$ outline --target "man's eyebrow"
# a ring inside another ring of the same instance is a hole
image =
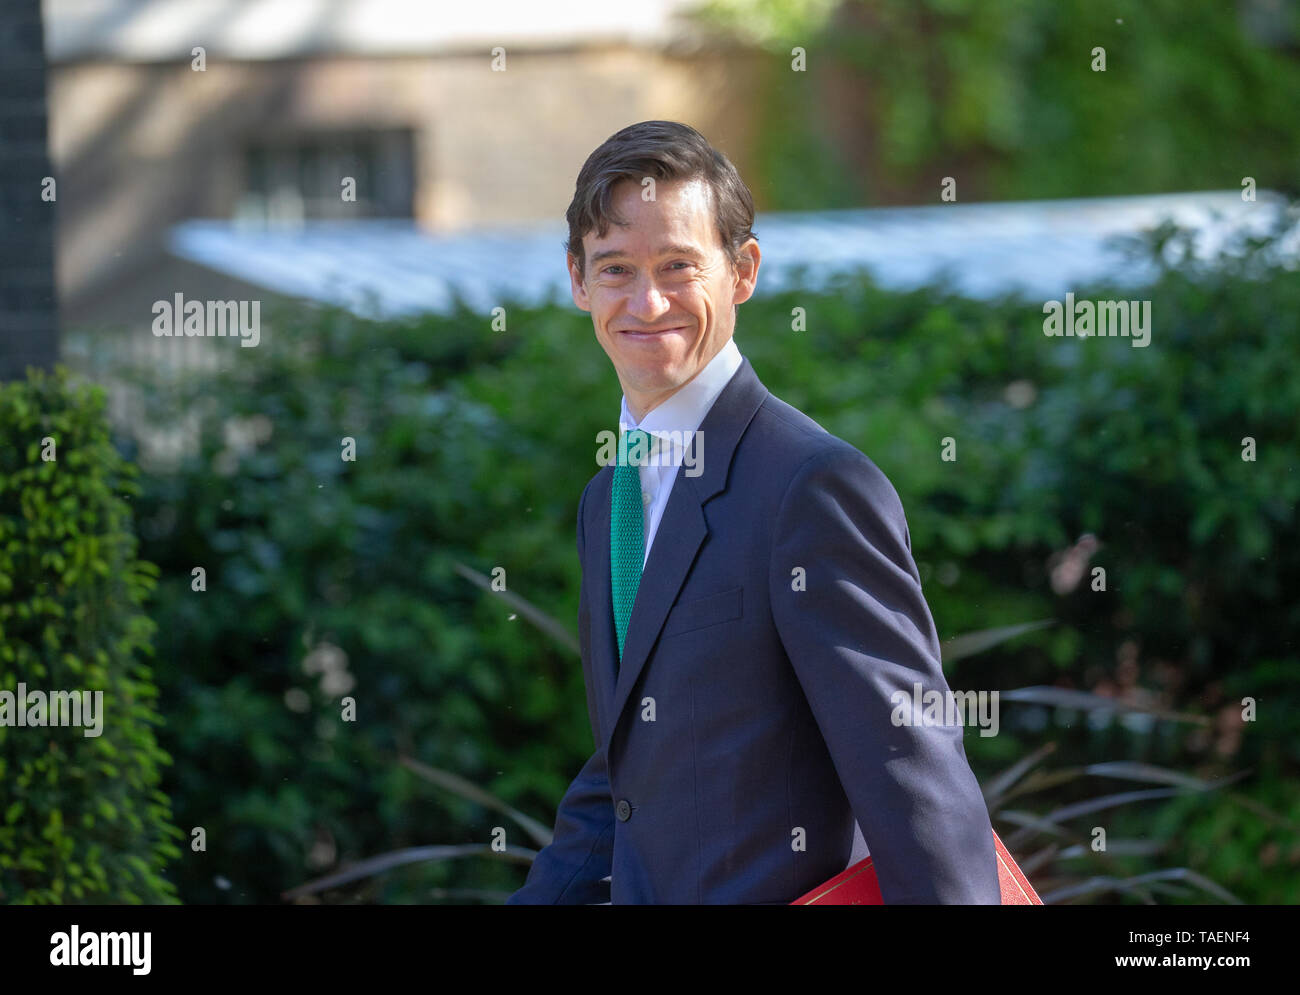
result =
[[[699,250],[694,246],[686,244],[669,244],[659,248],[656,256],[677,255],[699,256]],[[610,249],[597,252],[590,258],[593,265],[607,259],[627,257],[628,253],[620,249]]]

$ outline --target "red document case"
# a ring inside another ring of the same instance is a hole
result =
[[[871,856],[869,856],[790,903],[796,905],[851,905],[858,904],[879,905],[883,902]],[[1001,905],[1043,905],[1041,900],[1000,839],[994,831],[993,835],[998,864],[998,871],[1001,890]]]

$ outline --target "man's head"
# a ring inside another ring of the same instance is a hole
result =
[[[575,305],[591,313],[596,337],[614,365],[634,417],[639,419],[693,378],[729,340],[735,328],[735,307],[753,294],[761,256],[751,228],[754,215],[752,196],[730,161],[691,127],[673,122],[648,120],[618,131],[591,154],[579,173],[574,197],[566,213],[569,229],[567,256]]]

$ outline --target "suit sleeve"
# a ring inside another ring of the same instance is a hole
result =
[[[885,904],[926,903],[999,904],[1000,891],[989,816],[978,785],[964,754],[962,725],[913,725],[893,722],[898,701],[912,702],[914,685],[948,695],[936,632],[910,552],[910,537],[900,501],[891,484],[867,457],[843,443],[811,456],[795,473],[775,520],[769,589],[775,623],[869,848]],[[792,570],[803,567],[806,589],[794,590]]]
[[[610,902],[614,824],[613,801],[598,730],[595,726],[595,713],[592,709],[593,735],[598,747],[568,788],[559,805],[552,842],[535,857],[523,887],[508,898],[505,904],[597,904]],[[584,512],[586,493],[585,489],[578,510],[577,543],[580,561],[585,565]]]
[[[552,843],[542,849],[534,859],[524,886],[508,898],[506,904],[598,904],[610,901],[610,883],[607,879],[611,875],[614,822],[611,792],[605,769],[602,749],[597,749],[570,786],[559,805]]]

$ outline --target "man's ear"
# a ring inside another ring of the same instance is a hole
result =
[[[733,302],[737,304],[747,301],[752,295],[756,286],[761,254],[757,241],[751,238],[739,249],[737,261],[733,269],[735,276]]]
[[[591,307],[579,261],[570,251],[566,256],[567,267],[570,275],[572,296],[576,306],[582,310],[590,312]],[[585,267],[585,259],[581,265]]]

